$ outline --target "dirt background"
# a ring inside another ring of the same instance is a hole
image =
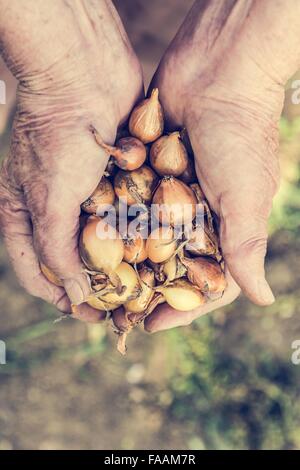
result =
[[[268,258],[268,276],[277,297],[277,304],[267,309],[258,309],[242,297],[232,306],[200,320],[190,327],[150,336],[138,331],[133,333],[129,342],[129,353],[124,360],[115,350],[116,338],[112,331],[101,325],[89,326],[70,320],[54,324],[56,309],[24,293],[18,285],[8,262],[4,247],[0,245],[0,339],[7,341],[7,365],[0,367],[0,449],[113,449],[300,448],[299,389],[300,367],[291,365],[291,342],[300,337],[299,292],[300,279],[299,216],[299,182],[300,126],[296,126],[298,113],[291,105],[288,92],[284,115],[290,119],[284,121],[282,136],[281,151],[284,178],[283,189],[275,205]],[[143,64],[147,84],[163,52],[192,4],[192,0],[120,0],[115,2],[134,46]],[[9,138],[9,125],[1,137],[0,152],[5,155]],[[6,121],[8,106],[0,117],[0,124]],[[13,96],[15,85],[10,82],[8,93]]]

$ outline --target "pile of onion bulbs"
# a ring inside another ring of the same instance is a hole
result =
[[[164,117],[158,94],[158,89],[154,89],[150,97],[144,100],[134,108],[129,119],[128,130],[118,137],[114,146],[107,144],[95,128],[91,127],[91,131],[97,143],[106,153],[109,158],[105,174],[92,194],[82,205],[83,226],[79,241],[79,249],[84,268],[89,278],[91,288],[90,295],[84,300],[95,309],[107,311],[119,336],[117,349],[124,354],[126,350],[125,339],[132,328],[143,321],[159,304],[166,302],[175,310],[190,311],[223,295],[226,285],[223,261],[219,246],[216,222],[196,177],[191,147],[184,129],[164,135]],[[43,273],[54,283],[61,282],[43,265]]]

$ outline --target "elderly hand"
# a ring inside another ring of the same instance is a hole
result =
[[[118,126],[125,120],[136,101],[142,95],[142,76],[139,64],[115,10],[110,1],[83,0],[78,2],[55,0],[48,2],[30,0],[23,2],[21,16],[19,0],[13,0],[8,3],[0,0],[0,7],[3,13],[0,22],[1,51],[9,68],[19,80],[16,114],[13,127],[10,153],[4,162],[0,176],[1,226],[8,252],[20,282],[30,293],[56,305],[60,311],[70,312],[70,303],[79,304],[89,292],[89,285],[77,251],[80,205],[93,191],[101,178],[107,162],[107,155],[99,148],[89,130],[91,124],[97,128],[105,141],[113,144]],[[48,266],[63,282],[65,288],[59,288],[48,282],[40,271],[39,260]],[[88,321],[97,321],[105,315],[85,305],[80,308],[79,317]]]
[[[192,9],[163,58],[151,85],[160,88],[160,98],[171,127],[186,127],[195,155],[197,176],[211,206],[219,217],[221,245],[227,269],[228,288],[221,299],[191,312],[178,312],[165,305],[159,307],[145,321],[145,328],[150,332],[187,324],[201,315],[231,302],[239,295],[240,289],[254,302],[260,305],[270,305],[275,299],[265,278],[264,265],[267,243],[267,222],[279,180],[279,166],[276,154],[278,143],[278,123],[284,100],[284,83],[300,65],[299,2],[291,2],[263,0],[259,2],[252,1],[222,2],[212,0],[207,2],[196,1]]]

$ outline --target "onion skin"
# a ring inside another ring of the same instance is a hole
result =
[[[139,139],[132,137],[125,137],[116,142],[116,151],[112,155],[114,156],[116,164],[118,167],[124,170],[131,171],[137,169],[142,166],[146,159],[147,155],[147,150],[145,146]]]
[[[141,291],[138,297],[124,304],[125,310],[130,313],[140,313],[144,312],[153,297],[155,293],[153,289],[155,285],[155,279],[153,270],[144,266],[139,272]]]
[[[64,286],[62,281],[44,264],[40,262],[40,268],[43,274],[47,279],[50,282],[55,285],[59,287],[63,287]]]
[[[205,303],[205,298],[203,294],[194,286],[190,282],[186,280],[181,278],[176,280],[172,283],[164,287],[160,288],[163,295],[166,301],[170,306],[176,310],[181,311],[190,311],[195,309],[199,307]]]
[[[183,277],[186,273],[186,269],[182,263],[181,262],[178,256],[175,256],[165,263],[163,267],[163,273],[164,273],[166,277],[166,281],[164,282],[170,282],[175,280],[175,279]]]
[[[157,141],[152,144],[150,152],[150,162],[152,167],[159,175],[164,176],[170,175],[175,176],[179,176],[186,170],[188,163],[188,157],[186,149],[180,139],[180,132],[174,132],[169,135],[160,137]]]
[[[174,230],[170,227],[160,227],[152,231],[146,243],[146,247],[148,258],[154,263],[161,263],[168,260],[174,253],[177,247],[177,242],[174,238]]]
[[[131,264],[139,264],[147,259],[146,241],[139,233],[134,237],[123,240],[124,246],[124,260]]]
[[[156,87],[152,92],[150,98],[144,100],[133,109],[129,121],[129,130],[131,134],[139,139],[144,143],[150,143],[157,139],[162,135],[164,127],[164,122],[163,111],[158,98],[159,92]]]
[[[197,200],[193,191],[183,182],[171,176],[172,177],[166,177],[162,179],[153,197],[152,203],[156,205],[154,208],[154,213],[161,223],[174,226],[174,225],[187,224],[193,221],[196,214]]]
[[[98,217],[93,217],[86,225],[82,231],[79,244],[79,249],[81,257],[86,266],[90,269],[102,272],[109,274],[117,269],[123,258],[124,254],[124,247],[123,242],[118,232],[112,227]],[[99,237],[99,229],[108,230],[110,231],[105,238],[105,232],[102,238]]]
[[[120,278],[122,286],[125,286],[126,288],[123,293],[119,294],[115,291],[108,293],[104,295],[101,295],[101,290],[98,297],[103,301],[112,304],[118,304],[120,305],[128,301],[130,297],[138,292],[140,286],[136,272],[130,264],[123,262],[117,267],[117,269],[113,272]]]
[[[91,296],[87,298],[86,301],[90,306],[98,310],[105,311],[112,311],[118,308],[119,306],[119,304],[113,304],[105,302],[102,300],[94,296]]]
[[[218,262],[211,258],[206,257],[190,258],[183,257],[181,261],[187,269],[187,276],[191,283],[199,288],[203,293],[212,294],[223,293],[227,285],[226,279],[221,267]]]
[[[196,197],[198,203],[204,203],[202,202],[206,199],[202,189],[198,183],[192,183],[190,186],[190,187],[194,193]]]
[[[120,169],[115,177],[114,182],[114,188],[115,192],[119,198],[124,198],[127,202],[128,205],[144,203],[146,204],[151,202],[157,180],[157,176],[151,168],[145,165],[131,172],[126,172]]]
[[[113,187],[109,180],[104,176],[103,176],[97,187],[90,197],[83,203],[82,203],[81,207],[86,213],[91,214],[96,214],[98,207],[102,205],[102,208],[104,205],[110,206],[114,204],[115,199],[115,195]]]
[[[195,169],[194,162],[189,158],[188,160],[187,167],[182,173],[180,176],[180,180],[181,180],[186,184],[196,183],[197,179],[197,177]]]
[[[198,255],[215,256],[218,252],[218,242],[216,237],[214,233],[210,232],[205,226],[204,230],[200,224],[190,232],[190,236],[188,244],[185,247],[185,249],[194,255]]]

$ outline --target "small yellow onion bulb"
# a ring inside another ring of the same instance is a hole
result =
[[[114,203],[115,195],[113,187],[109,180],[104,176],[103,176],[97,187],[90,197],[86,201],[82,203],[81,208],[87,213],[92,214],[96,214],[99,207],[102,209],[106,206],[110,206]]]
[[[132,136],[120,138],[114,147],[105,143],[96,129],[93,128],[93,133],[96,141],[100,147],[104,149],[107,154],[113,157],[115,164],[120,168],[124,170],[131,171],[138,168],[145,162],[147,155],[147,150],[145,146],[142,141]]]
[[[170,175],[177,176],[181,175],[187,168],[188,162],[188,156],[184,145],[180,139],[180,132],[174,132],[169,135],[163,136],[152,144],[150,152],[150,162],[152,167],[159,175],[164,176]]]
[[[192,284],[188,280],[182,279],[177,279],[173,282],[167,285],[156,288],[158,291],[162,293],[167,303],[173,308],[180,311],[189,311],[197,308],[205,303],[205,298],[203,294]]]
[[[114,272],[120,280],[121,284],[123,288],[120,295],[115,288],[109,289],[109,284],[105,290],[106,292],[101,295],[101,291],[98,292],[97,297],[101,300],[107,303],[115,305],[117,304],[120,305],[125,303],[133,297],[135,298],[139,293],[140,287],[138,278],[136,273],[132,266],[125,262],[121,262]]]
[[[174,238],[174,230],[170,227],[159,227],[152,231],[146,243],[146,247],[148,258],[154,263],[161,263],[168,260],[174,253],[177,247],[177,242]]]
[[[112,303],[106,302],[92,295],[86,299],[86,302],[92,307],[98,310],[105,311],[112,311],[118,308],[119,306],[119,304],[118,303],[114,304]]]
[[[154,205],[153,210],[154,214],[162,224],[166,225],[170,224],[172,225],[189,224],[194,218],[196,214],[197,200],[193,191],[183,182],[171,176],[167,176],[162,179],[154,194],[152,202]]]
[[[148,203],[151,201],[156,184],[157,179],[156,175],[152,169],[145,165],[130,172],[119,170],[114,179],[114,188],[115,192],[119,198],[124,198],[128,205]]]
[[[183,277],[186,273],[186,269],[184,265],[181,262],[178,256],[174,256],[163,265],[163,272],[166,277],[165,283],[170,282],[178,278]]]
[[[141,313],[145,311],[154,295],[155,278],[153,270],[145,266],[139,270],[139,274],[141,291],[136,299],[131,300],[125,303],[124,307],[127,312],[134,313]]]
[[[187,269],[187,276],[191,283],[199,288],[201,292],[209,294],[223,293],[227,285],[226,279],[221,267],[218,262],[211,258],[206,257],[190,258],[182,257],[181,261]]]
[[[156,87],[152,92],[150,98],[144,100],[133,109],[129,121],[129,130],[131,134],[139,139],[144,143],[150,143],[157,139],[162,135],[164,126],[163,110],[158,98],[159,92]]]
[[[146,241],[140,233],[136,233],[136,234],[123,238],[124,248],[124,260],[131,264],[138,264],[146,260],[147,256],[146,245]]]
[[[42,272],[49,282],[59,287],[63,287],[63,283],[53,272],[53,271],[44,264],[41,261],[40,264],[40,268]]]
[[[94,270],[106,273],[108,275],[114,272],[122,261],[124,254],[124,247],[123,242],[118,231],[103,220],[97,217],[93,217],[82,230],[79,245],[80,254],[82,259],[88,268]]]
[[[189,234],[189,240],[185,247],[185,249],[194,255],[205,255],[212,256],[218,254],[218,242],[216,237],[214,233],[209,231],[207,227],[203,228],[202,224],[194,227]]]

